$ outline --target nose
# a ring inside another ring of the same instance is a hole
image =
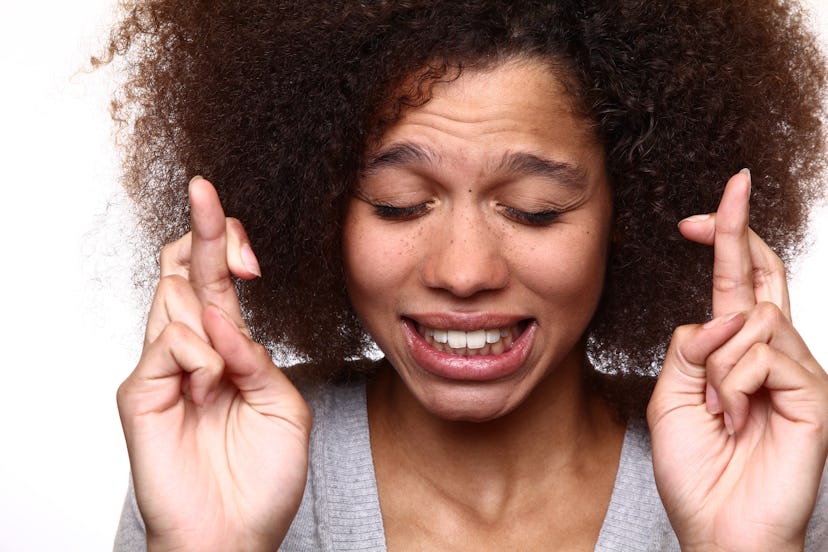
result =
[[[420,268],[421,282],[431,288],[445,290],[458,297],[466,298],[481,292],[502,289],[509,283],[509,268],[500,236],[492,230],[482,214],[467,212],[463,214],[453,212],[440,221],[435,231],[430,233],[427,252],[422,261]]]

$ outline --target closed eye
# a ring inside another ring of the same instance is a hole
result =
[[[547,210],[527,212],[508,206],[503,206],[502,208],[506,216],[518,223],[534,226],[546,226],[551,224],[561,215],[561,211],[551,210]]]
[[[389,220],[403,221],[412,219],[428,212],[431,203],[423,203],[411,206],[402,207],[381,203],[371,203],[375,213],[378,217]]]

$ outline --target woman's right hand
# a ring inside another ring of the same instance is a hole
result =
[[[161,279],[150,311],[143,350],[139,364],[118,390],[118,405],[127,444],[137,501],[146,526],[148,550],[275,550],[283,539],[301,501],[307,473],[310,413],[300,394],[273,363],[266,349],[251,339],[245,326],[231,274],[246,279],[256,277],[259,268],[240,223],[225,218],[216,190],[204,179],[196,176],[189,185],[192,231],[163,250],[161,262]]]

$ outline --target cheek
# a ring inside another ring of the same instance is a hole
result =
[[[343,231],[343,252],[348,292],[354,307],[361,316],[373,308],[393,302],[399,294],[402,284],[409,278],[415,267],[413,248],[408,240],[386,229],[384,225],[373,220],[358,210],[347,217]]]
[[[558,238],[538,242],[526,248],[513,265],[522,266],[523,283],[540,297],[558,304],[565,303],[580,309],[592,311],[596,307],[603,289],[607,252],[607,238],[601,230],[573,230]]]

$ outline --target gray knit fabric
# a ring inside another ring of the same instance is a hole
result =
[[[385,541],[370,447],[364,381],[352,385],[341,385],[317,388],[304,394],[313,412],[314,423],[310,443],[311,456],[307,483],[301,505],[280,550],[294,552],[339,551],[385,551]]]
[[[299,511],[280,550],[293,552],[352,551],[385,552],[385,541],[371,454],[366,407],[365,384],[362,380],[351,383],[317,387],[304,394],[315,416],[310,445],[311,451],[307,485]],[[595,550],[600,552],[679,551],[679,546],[657,492],[653,478],[649,437],[645,424],[639,421],[628,424],[613,492]],[[114,549],[119,552],[146,550],[144,528],[130,480],[130,485],[116,537]],[[810,524],[806,546],[807,552],[825,552],[828,548],[828,495],[825,476],[816,509]]]

